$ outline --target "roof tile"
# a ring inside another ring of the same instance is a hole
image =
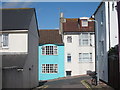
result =
[[[51,30],[45,30],[47,29],[43,30],[39,30],[40,37],[39,42],[39,44],[63,44],[62,37],[59,33],[59,30],[53,30],[55,29]]]
[[[88,22],[88,27],[82,27],[81,22],[82,20],[78,18],[66,18],[66,22],[64,23],[63,24],[63,32],[94,32],[94,22]]]

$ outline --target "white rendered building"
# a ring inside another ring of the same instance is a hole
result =
[[[94,22],[88,22],[88,19],[90,19],[86,17],[78,18],[65,18],[63,17],[63,13],[61,13],[61,15],[60,22],[61,20],[60,27],[60,33],[63,35],[63,39],[65,47],[65,76],[69,76],[82,75],[87,74],[87,71],[95,71],[95,52],[94,35]]]
[[[101,2],[94,14],[94,17],[95,19],[98,23],[98,31],[97,29],[98,35],[98,40],[96,40],[98,43],[98,51],[97,49],[98,53],[99,67],[99,73],[100,79],[106,82],[108,82],[108,52],[111,47],[113,47],[118,44],[118,20],[117,11],[115,7],[117,4],[117,2],[115,1],[104,1],[106,2]]]

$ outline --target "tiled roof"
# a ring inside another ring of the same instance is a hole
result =
[[[76,18],[66,18],[66,22],[63,23],[63,32],[94,32],[94,22],[88,22],[88,27],[82,27],[81,23],[82,19]]]
[[[39,42],[39,44],[63,44],[62,37],[59,33],[59,30],[54,29],[56,30],[52,29],[54,30],[48,30],[44,29],[46,30],[39,30],[40,37]]]

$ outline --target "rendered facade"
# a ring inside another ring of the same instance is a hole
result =
[[[94,22],[88,22],[88,19],[90,19],[86,17],[76,18],[65,18],[63,17],[63,13],[61,13],[60,24],[60,33],[62,34],[64,45],[65,43],[65,59],[64,57],[65,63],[65,76],[69,76],[82,75],[87,74],[87,71],[95,71],[95,53],[94,36]]]
[[[61,35],[59,34],[59,30],[39,30],[40,34],[41,38],[40,36],[39,45],[39,80],[45,80],[54,79],[62,77],[64,77],[64,46]]]
[[[19,8],[20,9],[14,8],[16,9],[2,9],[2,30],[0,33],[0,39],[1,37],[0,46],[0,51],[2,54],[2,88],[33,88],[37,86],[38,86],[38,43],[39,37],[37,25],[37,22],[34,8],[23,8],[25,9]]]
[[[99,63],[99,71],[100,79],[106,82],[108,82],[108,52],[111,47],[113,47],[118,44],[118,20],[117,11],[115,7],[117,4],[117,2],[115,1],[104,1],[106,2],[101,2],[99,6],[95,12],[94,15],[95,20],[98,22],[98,31],[97,29],[98,35],[98,40],[96,40],[98,43],[98,50],[97,50],[99,53],[98,57]]]

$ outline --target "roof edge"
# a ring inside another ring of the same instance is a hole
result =
[[[22,9],[20,10],[27,9],[35,9],[33,8],[0,8],[3,10],[15,10]]]
[[[98,10],[104,2],[102,1],[97,8],[93,14],[94,16],[96,14]]]

